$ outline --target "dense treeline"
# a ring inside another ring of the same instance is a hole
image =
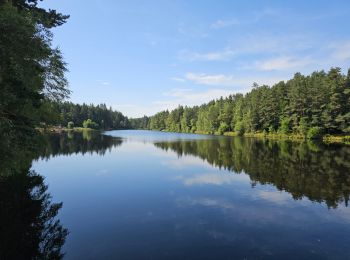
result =
[[[201,106],[189,107],[180,106],[176,109],[171,111],[162,111],[149,118],[132,120],[132,125],[137,128],[141,128],[179,132],[191,132],[217,134],[222,134],[226,132],[235,132],[239,134],[261,132],[287,134],[298,134],[312,138],[325,134],[344,134],[350,132],[350,69],[346,77],[342,74],[340,68],[332,68],[328,73],[321,71],[305,76],[297,72],[293,79],[286,82],[282,81],[270,87],[266,85],[260,86],[254,84],[252,90],[246,94],[235,94],[228,97],[215,100]]]
[[[63,126],[74,127],[84,127],[100,129],[125,129],[131,127],[128,118],[120,112],[112,110],[112,108],[107,108],[106,104],[101,104],[96,106],[91,104],[89,105],[85,104],[75,104],[71,102],[61,102],[53,104],[54,108],[59,115],[57,122]]]
[[[67,87],[67,81],[64,75],[66,69],[66,65],[59,49],[52,47],[52,36],[51,28],[61,25],[66,22],[68,16],[58,13],[54,10],[47,10],[37,7],[39,0],[0,0],[0,89],[1,93],[0,98],[0,131],[6,133],[9,139],[12,130],[20,130],[33,131],[35,126],[38,126],[40,122],[50,120],[52,116],[52,112],[51,101],[58,102],[69,96],[70,92]]]
[[[176,152],[178,156],[193,155],[203,159],[212,165],[237,173],[249,175],[253,185],[259,184],[271,184],[280,190],[284,190],[292,194],[294,199],[301,199],[306,197],[312,201],[319,202],[324,202],[330,207],[334,208],[344,203],[347,207],[350,196],[350,148],[346,146],[317,144],[312,141],[304,142],[276,141],[267,139],[263,140],[251,138],[231,138],[224,137],[202,140],[188,140],[169,142],[156,142],[155,146],[162,149]]]

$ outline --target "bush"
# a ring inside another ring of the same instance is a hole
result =
[[[322,129],[319,127],[312,127],[308,130],[307,137],[309,139],[318,139],[322,138]]]
[[[234,131],[237,132],[238,135],[241,136],[243,135],[245,131],[244,130],[243,122],[240,121],[236,123],[235,126]]]
[[[279,129],[279,132],[283,134],[288,134],[290,131],[290,120],[287,118],[285,118],[281,120],[281,125]]]
[[[268,132],[271,134],[275,132],[275,129],[273,125],[270,125],[268,129]]]
[[[98,129],[98,124],[94,122],[90,119],[88,119],[83,122],[83,127],[85,128]]]
[[[299,126],[298,129],[299,133],[303,135],[303,136],[307,136],[308,130],[307,122],[305,118],[301,118],[299,122]]]
[[[71,129],[74,127],[74,122],[70,121],[71,122],[68,122],[67,126],[70,130]]]
[[[219,127],[218,130],[218,132],[221,136],[225,131],[226,133],[229,129],[229,126],[226,124],[228,123],[222,122]]]

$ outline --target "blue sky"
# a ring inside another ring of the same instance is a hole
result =
[[[54,44],[62,50],[69,69],[67,76],[72,90],[71,101],[78,103],[105,103],[131,117],[150,115],[165,109],[172,109],[180,105],[197,105],[233,93],[249,91],[253,83],[264,84],[271,84],[291,78],[295,72],[309,73],[315,70],[327,70],[333,66],[342,67],[344,74],[350,66],[350,1],[213,1],[177,0],[141,1],[127,0],[123,1],[109,0],[102,1],[94,0],[47,0],[42,5],[71,15],[69,21],[61,27],[54,29]]]

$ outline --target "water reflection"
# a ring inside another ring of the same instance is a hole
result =
[[[245,173],[249,175],[253,186],[257,183],[264,184],[272,184],[279,190],[290,192],[295,200],[305,197],[312,201],[319,202],[325,202],[328,207],[336,208],[340,204],[348,205],[350,190],[350,147],[338,145],[325,145],[308,142],[304,143],[296,143],[285,141],[262,140],[243,138],[213,138],[205,140],[185,140],[169,142],[157,142],[153,144],[160,149],[175,151],[179,156],[192,155],[198,157],[216,167],[223,168],[235,173]],[[223,173],[222,176],[210,174],[205,174],[185,179],[184,180],[185,185],[206,184],[216,184],[216,185],[233,182],[233,178]]]
[[[21,171],[5,177],[2,176],[0,182],[0,221],[1,225],[0,234],[0,259],[60,259],[63,255],[61,248],[65,241],[68,231],[61,225],[60,220],[56,218],[58,211],[62,208],[62,203],[52,203],[50,194],[47,190],[43,177],[32,171]]]
[[[54,197],[65,203],[60,217],[71,232],[64,247],[67,259],[269,259],[298,259],[349,258],[350,209],[344,205],[348,198],[348,190],[349,148],[342,146],[338,147],[247,139],[197,136],[177,135],[139,131],[112,132],[120,138],[82,134],[76,136],[56,135],[44,138],[46,148],[37,153],[35,158],[43,158],[33,162],[33,169],[44,175]],[[325,202],[336,209],[328,209],[324,203],[314,203],[310,201]]]
[[[68,133],[41,135],[33,132],[17,131],[19,132],[3,133],[0,142],[0,239],[0,259],[59,259],[63,257],[62,247],[68,234],[68,230],[64,228],[57,216],[64,203],[54,203],[42,176],[31,169],[32,161],[37,158],[47,158],[58,155],[66,155],[76,153],[94,153],[103,154],[109,149],[122,143],[120,139],[102,135],[96,132]]]
[[[95,153],[99,155],[104,155],[107,151],[111,151],[112,148],[118,146],[122,144],[122,139],[114,137],[108,135],[104,135],[99,132],[95,131],[88,131],[76,132],[70,131],[72,132],[59,133],[55,133],[44,135],[43,137],[45,145],[41,151],[38,155],[43,158],[47,158],[54,157],[60,155],[83,154],[91,154]]]

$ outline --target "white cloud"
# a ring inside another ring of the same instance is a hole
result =
[[[109,81],[105,80],[97,80],[96,82],[101,85],[106,86],[112,85],[111,84]]]
[[[219,185],[230,184],[236,181],[240,181],[239,175],[234,175],[230,173],[231,174],[205,174],[194,176],[195,177],[185,178],[183,181],[184,185],[188,186],[199,185]]]
[[[233,39],[224,47],[222,49],[205,52],[192,51],[187,49],[179,51],[177,56],[179,60],[190,62],[199,61],[230,61],[234,58],[237,59],[241,58],[240,56],[255,54],[256,55],[262,54],[264,55],[269,54],[283,56],[289,56],[297,52],[306,50],[311,53],[310,49],[314,48],[317,43],[311,38],[304,35],[296,35],[274,34],[276,35],[256,33],[254,34],[248,33]]]
[[[168,159],[163,161],[163,164],[173,169],[182,170],[186,168],[195,166],[199,167],[206,168],[210,170],[215,167],[208,163],[206,163],[203,159],[193,156],[182,156],[179,160],[178,154],[174,152],[172,152]],[[174,179],[179,180],[184,178],[181,176],[176,176]]]
[[[237,84],[241,84],[242,82],[236,79],[232,76],[231,75],[217,74],[194,73],[193,73],[190,72],[185,75],[185,78],[198,84],[208,85],[225,86],[232,86]]]
[[[164,93],[164,96],[172,98],[167,100],[159,101],[154,102],[154,104],[167,106],[168,105],[175,109],[179,105],[185,105],[189,106],[198,105],[208,102],[214,99],[219,98],[222,96],[227,96],[236,92],[238,92],[233,89],[210,89],[202,91],[194,91],[191,89],[172,89],[172,90]]]
[[[285,192],[271,191],[259,191],[258,194],[258,196],[262,199],[278,204],[285,204],[292,199],[290,194]]]
[[[228,27],[239,25],[242,23],[238,20],[237,19],[223,20],[219,20],[221,19],[218,20],[211,25],[210,28],[214,29],[218,29]]]
[[[256,62],[256,68],[259,70],[267,71],[276,70],[283,70],[300,69],[304,67],[313,63],[315,62],[312,59],[308,57],[304,58],[297,58],[285,56],[281,56],[283,57],[279,57],[270,59],[264,61],[260,61]]]
[[[245,92],[255,82],[261,85],[265,84],[270,85],[277,83],[285,79],[286,78],[280,77],[234,77],[233,75],[217,74],[193,73],[188,73],[184,76],[187,80],[192,81],[197,84],[209,85],[218,86],[228,86],[232,87],[236,90]]]
[[[263,18],[267,16],[273,16],[278,17],[280,18],[285,16],[281,16],[282,13],[286,13],[282,10],[269,8],[263,8],[265,9],[253,11],[249,14],[249,18],[241,19],[235,19],[237,18],[229,19],[220,19],[211,24],[210,28],[213,29],[219,29],[227,27],[257,23],[258,22]]]
[[[189,51],[187,50],[181,50],[178,55],[179,60],[194,62],[192,61],[229,61],[235,54],[236,53],[229,48],[225,48],[225,49],[221,51],[202,53]]]
[[[194,206],[198,205],[208,207],[214,207],[226,209],[231,209],[235,208],[235,205],[226,200],[222,199],[204,198],[182,197],[180,199],[179,197],[176,201],[179,206]]]
[[[348,61],[350,60],[350,41],[346,42],[342,42],[334,44],[331,45],[332,50],[333,49],[331,53],[331,58],[332,58],[337,61],[341,62]]]
[[[177,77],[171,77],[170,79],[174,81],[180,82],[184,82],[187,81],[183,78]]]

